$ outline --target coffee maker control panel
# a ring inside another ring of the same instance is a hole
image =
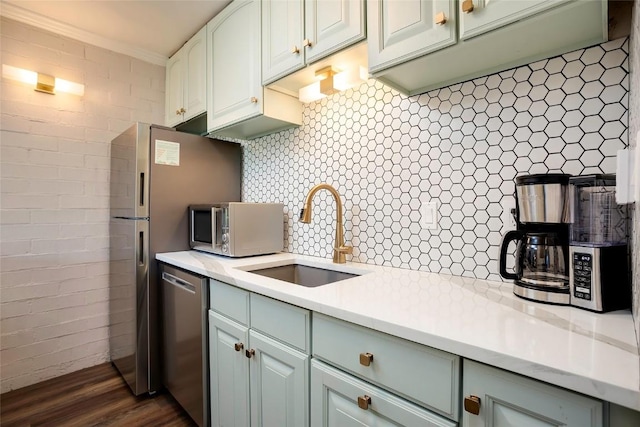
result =
[[[572,298],[588,300],[592,300],[592,281],[593,259],[591,254],[585,253],[574,252],[572,261],[573,263],[573,284],[574,282]]]
[[[627,245],[622,245],[602,247],[592,247],[571,245],[570,250],[570,283],[571,305],[598,312],[604,312],[622,309],[629,309],[631,305],[631,290],[629,276]]]

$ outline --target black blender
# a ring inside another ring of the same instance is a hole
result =
[[[566,305],[570,304],[569,265],[569,180],[571,176],[566,174],[536,174],[516,177],[516,217],[517,229],[508,232],[504,235],[500,250],[499,269],[502,277],[514,281],[514,294],[525,299],[552,304]],[[506,267],[508,247],[511,241],[516,242],[515,263],[514,272],[508,272]]]

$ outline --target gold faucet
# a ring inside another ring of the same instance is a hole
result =
[[[312,200],[316,192],[322,189],[326,189],[333,195],[336,202],[336,224],[335,241],[333,251],[333,262],[335,263],[342,264],[346,262],[345,254],[352,254],[353,250],[353,246],[345,246],[344,241],[342,218],[342,205],[339,193],[330,185],[326,183],[322,183],[312,187],[305,199],[303,207],[300,212],[299,221],[307,224],[311,222],[311,206]]]

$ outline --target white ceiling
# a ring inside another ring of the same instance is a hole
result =
[[[89,33],[91,40],[115,41],[117,45],[129,46],[134,49],[153,55],[168,57],[177,51],[185,42],[228,4],[232,0],[181,0],[171,1],[149,0],[143,1],[127,0],[3,0],[0,4],[0,11],[3,15],[51,30],[60,27],[65,28],[64,35],[73,36],[75,29],[77,34]],[[21,19],[21,15],[28,16],[28,19]],[[44,21],[47,25],[38,25]]]

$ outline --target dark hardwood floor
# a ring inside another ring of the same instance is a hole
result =
[[[4,427],[22,426],[75,426],[79,427],[102,426],[194,426],[195,424],[170,395],[164,391],[152,397],[146,396],[135,397],[115,368],[109,363],[99,365],[0,395],[0,425]]]

